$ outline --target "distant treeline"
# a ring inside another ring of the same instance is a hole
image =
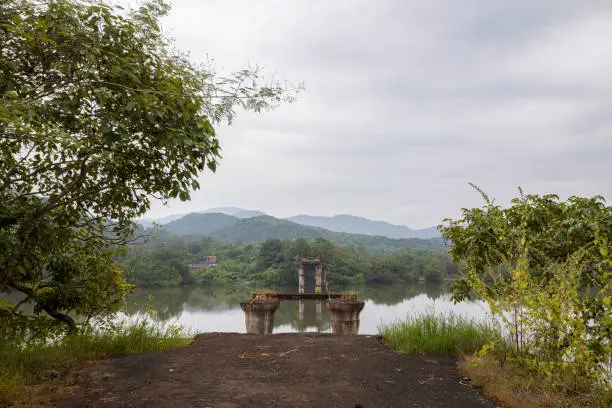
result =
[[[307,256],[320,256],[325,264],[327,280],[330,285],[347,285],[367,283],[392,283],[417,281],[438,282],[457,275],[459,269],[445,249],[429,250],[405,249],[382,253],[362,247],[341,246],[323,238],[308,240],[301,238],[291,240],[269,239],[261,243],[243,244],[225,244],[213,238],[207,237],[195,240],[188,240],[184,238],[172,238],[163,242],[134,245],[129,247],[127,254],[122,260],[128,280],[139,286],[173,286],[187,283],[204,284],[252,283],[259,286],[297,286],[297,272],[300,254]],[[198,261],[209,255],[217,255],[217,266],[195,270],[189,273],[187,265]]]

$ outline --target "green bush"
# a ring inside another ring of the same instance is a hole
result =
[[[519,195],[507,209],[497,205],[479,189],[486,204],[481,208],[463,209],[463,216],[457,220],[447,219],[441,229],[445,239],[452,242],[451,251],[456,261],[465,263],[463,276],[453,284],[453,299],[460,300],[476,296],[487,302],[492,312],[502,320],[506,330],[512,334],[511,357],[527,369],[550,379],[555,386],[579,394],[598,393],[612,395],[609,360],[612,353],[612,207],[606,205],[603,197],[597,196],[592,198],[572,197],[563,202],[555,195]]]

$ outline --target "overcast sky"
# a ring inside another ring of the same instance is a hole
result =
[[[327,215],[346,213],[417,227],[433,226],[446,216],[458,216],[461,207],[481,206],[482,200],[467,182],[474,182],[503,204],[517,194],[517,185],[529,192],[612,197],[612,1],[476,0],[388,0],[384,1],[284,0],[174,0],[171,14],[163,21],[165,29],[175,38],[177,47],[189,52],[194,61],[204,61],[207,54],[215,59],[219,70],[232,71],[253,62],[262,65],[278,78],[304,82],[306,89],[297,102],[263,114],[240,114],[232,126],[217,128],[224,155],[216,174],[206,173],[201,176],[202,191],[194,192],[192,202],[170,202],[166,208],[156,202],[149,214],[154,217],[220,206],[234,206],[261,210],[278,217],[300,214]]]

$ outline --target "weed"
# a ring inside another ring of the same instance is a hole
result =
[[[445,354],[472,353],[481,349],[484,345],[492,342],[501,343],[502,339],[499,327],[496,322],[472,319],[451,313],[436,313],[432,308],[423,312],[408,316],[405,320],[392,323],[381,326],[379,330],[386,344],[390,345],[394,350],[400,353],[436,353]]]
[[[0,343],[0,406],[10,406],[22,390],[23,385],[29,385],[61,374],[88,358],[103,358],[132,353],[163,351],[186,345],[192,340],[183,331],[181,327],[173,325],[163,325],[158,322],[142,317],[133,322],[116,324],[109,327],[88,328],[77,335],[43,341],[21,342],[22,343],[8,342]]]

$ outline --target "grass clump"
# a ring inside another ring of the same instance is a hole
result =
[[[187,345],[193,340],[183,331],[182,327],[174,325],[166,325],[144,318],[128,323],[124,322],[108,326],[84,329],[76,335],[47,339],[43,341],[0,342],[0,407],[10,406],[22,391],[24,386],[31,385],[44,380],[64,375],[70,369],[89,358],[105,358],[124,354],[163,351]]]
[[[484,345],[492,342],[499,343],[502,338],[499,327],[495,322],[468,318],[452,313],[438,313],[431,309],[410,316],[403,320],[381,326],[379,330],[386,344],[390,345],[398,353],[431,353],[455,355],[461,353],[472,353],[481,349]]]

